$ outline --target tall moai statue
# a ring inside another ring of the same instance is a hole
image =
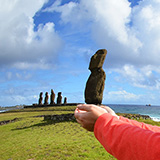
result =
[[[61,94],[63,93],[59,92],[58,91],[57,103],[58,104],[62,104],[62,95]]]
[[[48,101],[49,97],[48,92],[46,92],[45,95],[44,105],[48,105]]]
[[[87,81],[85,91],[85,102],[88,104],[101,104],[102,102],[103,96],[103,92],[105,84],[106,75],[103,69],[102,68],[105,58],[107,54],[107,50],[105,49],[100,49],[102,50],[98,50],[91,58],[89,66],[89,71],[90,69],[91,73]]]
[[[50,102],[51,105],[56,103],[54,101],[55,99],[55,94],[53,90],[54,89],[51,89]]]
[[[64,104],[67,104],[67,97],[65,97],[64,100]]]
[[[40,92],[38,104],[41,105],[42,105],[43,97],[43,92]]]

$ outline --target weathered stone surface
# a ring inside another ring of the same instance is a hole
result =
[[[99,50],[92,56],[90,62],[89,69],[92,73],[92,70],[100,68],[102,68],[105,58],[107,54],[107,50],[106,49],[102,49],[100,50]]]
[[[47,91],[45,94],[45,99],[44,104],[47,105],[48,105],[48,102],[49,96]]]
[[[104,89],[106,76],[104,71],[102,70],[104,69],[99,69],[98,71],[94,72],[92,72],[86,84],[85,95],[85,102],[89,104],[100,104],[102,103],[103,95],[103,91]]]
[[[59,92],[58,91],[57,103],[58,104],[62,104],[62,98],[61,94],[63,93]]]
[[[4,125],[10,123],[20,120],[20,118],[15,118],[11,120],[8,120],[0,121],[0,125]]]
[[[67,104],[67,97],[65,97],[64,100],[64,104]]]
[[[76,121],[74,115],[75,114],[70,113],[72,114],[68,114],[54,115],[44,115],[44,121],[52,121],[54,123],[64,122],[69,121]]]
[[[54,99],[55,101],[55,94],[53,90],[54,89],[51,89],[50,102],[50,104],[55,104]]]
[[[43,97],[43,92],[40,92],[39,99],[39,100],[38,104],[41,105],[42,105]]]
[[[98,50],[92,57],[90,63],[89,68],[91,72],[91,73],[87,81],[85,91],[85,102],[89,104],[101,104],[102,102],[103,96],[103,92],[105,84],[106,75],[103,69],[102,68],[107,52],[108,51],[104,49],[102,50]]]

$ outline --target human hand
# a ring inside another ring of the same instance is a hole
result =
[[[75,114],[74,115],[78,123],[80,123],[82,127],[89,131],[94,131],[94,127],[95,123],[99,116],[100,116],[105,113],[107,113],[109,112],[105,109],[101,107],[95,105],[89,104],[80,104],[82,105],[78,105],[75,111]]]
[[[111,108],[107,106],[101,105],[100,107],[106,110],[107,112],[116,117],[119,119],[119,116],[114,112],[115,111],[111,109]]]

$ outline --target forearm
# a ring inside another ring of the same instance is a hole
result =
[[[160,132],[160,127],[156,126],[154,126],[140,122],[136,121],[137,120],[132,120],[125,118],[121,116],[118,118],[124,122],[128,122],[126,123],[130,124],[134,126],[138,126],[136,127],[142,128],[148,130],[150,130],[154,132]]]
[[[120,160],[129,160],[127,159],[133,160],[140,160],[138,159],[145,160],[149,160],[153,159],[156,160],[160,159],[160,133],[155,133],[151,131],[139,128],[121,120],[119,120],[115,117],[109,114],[103,114],[103,115],[99,117],[95,124],[94,131],[96,137],[108,152]]]

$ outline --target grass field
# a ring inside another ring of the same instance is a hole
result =
[[[75,160],[89,159],[92,160],[111,160],[115,158],[108,154],[95,138],[93,132],[88,132],[81,127],[78,123],[74,122],[49,123],[43,120],[44,118],[39,115],[73,113],[76,106],[68,106],[66,107],[51,107],[31,109],[30,108],[26,109],[16,110],[5,113],[0,113],[0,121],[9,120],[16,118],[19,118],[14,122],[10,123],[0,126],[0,160],[50,160],[55,159],[68,160],[66,159]],[[157,123],[150,120],[145,120],[145,122],[156,125],[160,125],[160,123]],[[144,121],[143,119],[139,121]]]

